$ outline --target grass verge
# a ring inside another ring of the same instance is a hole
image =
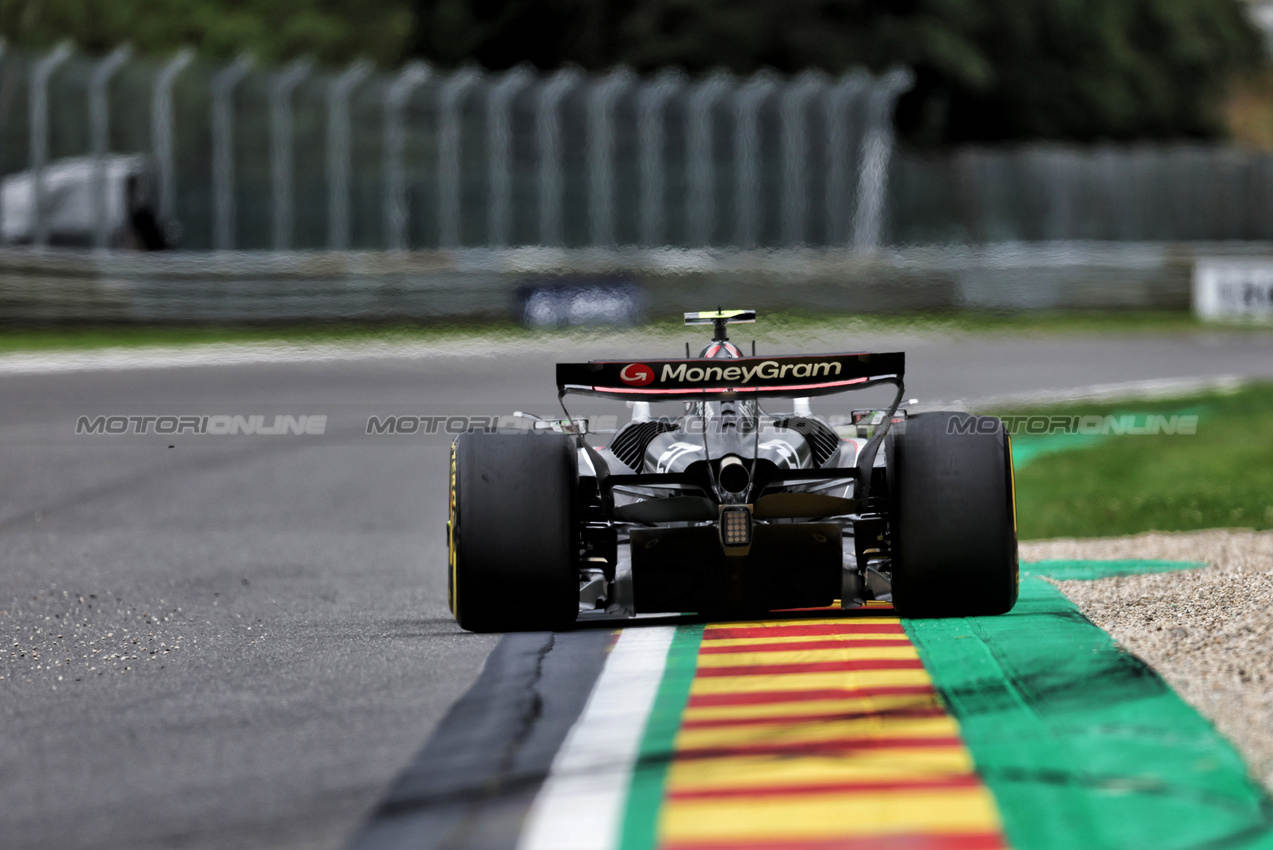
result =
[[[1075,439],[1073,450],[1037,453],[1016,472],[1019,531],[1021,539],[1114,536],[1149,531],[1178,531],[1222,527],[1273,528],[1273,384],[1258,384],[1229,393],[1129,404],[1076,403],[1026,411],[998,410],[994,413],[1094,416],[1202,411],[1196,434],[1117,435],[1095,440]],[[1022,448],[1028,448],[1031,436],[1016,437]]]
[[[484,325],[477,324],[428,326],[397,324],[330,323],[326,324],[248,325],[133,326],[22,328],[0,330],[0,353],[47,351],[78,351],[108,348],[166,347],[219,343],[264,343],[297,344],[411,341],[442,341],[487,335],[506,335],[516,333],[528,333],[509,323]]]

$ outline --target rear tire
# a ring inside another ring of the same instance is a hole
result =
[[[468,433],[460,435],[452,446],[451,491],[449,533],[449,588],[451,609],[461,627],[474,632],[559,630],[571,627],[578,615],[578,539],[574,518],[578,455],[570,438],[560,435],[535,435]]]
[[[1014,496],[1009,438],[1000,420],[951,412],[917,414],[907,419],[904,432],[891,433],[886,455],[891,505],[890,532],[893,601],[898,613],[907,617],[949,617],[1005,614],[1015,604],[1018,592],[1018,567]]]

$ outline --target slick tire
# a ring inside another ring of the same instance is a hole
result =
[[[452,612],[463,629],[478,632],[559,630],[569,628],[578,617],[578,538],[574,514],[578,454],[571,440],[563,435],[536,435],[468,433],[458,436],[452,447],[448,542],[449,599]]]
[[[886,458],[889,487],[893,602],[899,614],[906,617],[955,617],[1006,614],[1014,605],[1018,595],[1018,565],[1010,439],[999,419],[952,412],[919,413],[906,420],[904,429],[889,433]]]

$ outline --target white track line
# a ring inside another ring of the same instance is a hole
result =
[[[1234,392],[1251,381],[1235,374],[1218,376],[1167,378],[1093,385],[1073,388],[998,395],[977,399],[974,403],[980,407],[1003,404],[1020,405],[1045,404],[1064,402],[1133,399],[1151,399],[1193,395],[1206,392]]]
[[[611,850],[619,841],[630,783],[645,728],[661,682],[675,627],[629,627],[621,633],[585,706],[554,759],[550,773],[532,805],[517,850]]]
[[[0,355],[0,375],[62,373],[92,371],[111,371],[189,367],[215,367],[266,364],[314,363],[379,359],[410,359],[455,356],[484,356],[495,344],[475,339],[446,344],[409,343],[311,344],[245,343],[217,343],[172,347],[112,348],[88,351],[25,352]]]

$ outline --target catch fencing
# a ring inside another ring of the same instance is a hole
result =
[[[928,154],[899,150],[890,179],[888,207],[892,214],[883,238],[890,244],[987,244],[1101,241],[1125,243],[1242,242],[1273,241],[1273,157],[1266,152],[1197,143],[1070,145],[1033,143],[999,148],[972,148]]]
[[[909,86],[910,74],[902,69],[877,77],[858,70],[837,78],[810,72],[789,79],[766,71],[745,78],[717,72],[695,80],[675,70],[642,77],[624,68],[596,76],[570,68],[547,74],[523,67],[492,74],[472,66],[444,72],[418,62],[385,72],[360,61],[342,69],[321,69],[305,59],[280,68],[259,68],[246,56],[222,66],[209,65],[185,50],[164,61],[135,57],[124,47],[102,58],[83,55],[64,45],[40,54],[9,49],[0,60],[0,175],[22,173],[25,188],[4,193],[12,206],[30,195],[30,227],[5,226],[12,240],[40,246],[75,240],[49,225],[55,196],[72,177],[50,178],[53,165],[82,157],[99,213],[80,241],[101,248],[118,244],[108,215],[111,156],[144,154],[154,173],[152,192],[134,187],[133,206],[145,202],[181,248],[192,250],[397,250],[478,246],[843,246],[871,250],[883,242],[894,101]]]
[[[91,57],[64,46],[36,54],[0,45],[0,244],[0,324],[44,323],[305,321],[345,318],[385,321],[524,317],[545,299],[556,305],[553,322],[589,321],[598,298],[621,302],[624,317],[670,315],[693,305],[742,302],[756,308],[870,312],[933,309],[1186,309],[1195,257],[1267,257],[1273,240],[1273,155],[1202,144],[1072,146],[1044,144],[924,152],[895,147],[891,115],[910,73],[736,77],[718,72],[693,79],[673,69],[644,77],[622,68],[599,76],[568,68],[547,74],[522,67],[494,74],[472,67],[443,71],[416,62],[388,72],[361,62],[331,70],[301,60],[281,68],[258,68],[247,57],[214,66],[185,51],[161,60],[134,56],[126,49]],[[107,249],[166,241],[180,251],[151,256]]]

